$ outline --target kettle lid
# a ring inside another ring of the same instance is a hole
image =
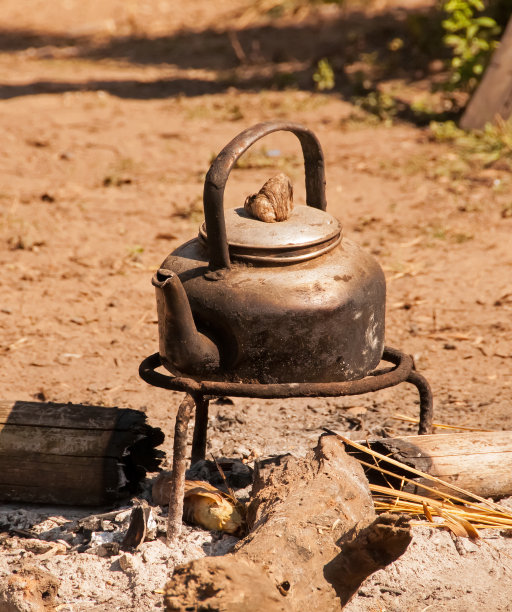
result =
[[[267,223],[250,216],[243,207],[229,209],[225,210],[226,233],[230,256],[236,259],[258,263],[295,263],[312,259],[333,249],[341,242],[342,229],[338,220],[327,212],[310,206],[296,206],[285,221]],[[199,228],[199,237],[204,243],[208,241],[205,222]]]

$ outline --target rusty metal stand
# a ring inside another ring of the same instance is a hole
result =
[[[173,467],[172,472],[173,476],[170,485],[170,491],[167,526],[167,543],[168,545],[175,541],[181,532],[185,487],[186,453],[188,426],[195,405],[195,400],[191,395],[187,394],[179,406],[176,418],[173,451]]]
[[[195,405],[195,422],[192,446],[192,463],[205,458],[207,435],[209,396],[225,396],[273,399],[297,397],[330,397],[365,394],[394,386],[406,381],[418,389],[420,400],[419,434],[428,434],[432,432],[433,410],[433,397],[429,383],[422,375],[415,371],[412,357],[390,347],[386,347],[383,354],[383,360],[392,363],[394,367],[383,368],[373,371],[363,379],[352,381],[321,383],[280,383],[276,384],[238,383],[220,381],[198,381],[190,378],[165,375],[154,371],[162,365],[158,352],[150,356],[140,364],[139,373],[144,381],[154,386],[188,393],[178,409],[175,428],[173,458],[173,471],[170,494],[168,528],[168,544],[175,540],[180,532],[182,520],[188,426],[192,411]]]
[[[413,369],[406,380],[406,382],[413,384],[418,389],[420,400],[420,409],[418,434],[421,435],[432,434],[433,412],[433,396],[431,388],[425,377],[417,372]]]
[[[195,421],[193,435],[191,461],[192,465],[200,460],[205,459],[207,439],[208,415],[209,400],[204,397],[204,395],[197,395],[194,399],[196,407],[195,414]]]

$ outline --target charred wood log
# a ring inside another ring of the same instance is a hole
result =
[[[250,531],[233,552],[222,559],[204,558],[179,568],[166,586],[165,604],[168,611],[184,611],[200,605],[209,610],[302,610],[306,608],[327,612],[340,609],[351,597],[366,577],[396,559],[406,550],[411,538],[408,523],[401,517],[383,516],[376,518],[367,481],[358,462],[347,455],[335,436],[322,436],[316,448],[302,460],[289,456],[258,466],[248,517]],[[242,573],[250,577],[245,582],[239,579]]]
[[[439,434],[378,439],[360,442],[364,446],[369,445],[371,449],[413,468],[421,471],[482,497],[490,497],[495,499],[512,495],[512,431],[507,431]],[[436,497],[435,493],[429,491],[410,482],[404,484],[401,480],[402,475],[412,479],[419,484],[433,485],[432,483],[414,473],[387,463],[383,466],[387,470],[397,474],[396,482],[388,474],[385,481],[377,469],[365,468],[366,477],[373,484],[384,484],[388,482],[410,492],[417,493],[427,497]],[[372,459],[362,451],[347,447],[348,454],[370,463]],[[439,483],[436,487],[441,492],[454,492]]]
[[[9,502],[49,503],[77,505],[99,505],[113,502],[135,493],[147,471],[156,471],[164,454],[155,448],[165,440],[162,431],[147,424],[145,414],[135,410],[73,404],[62,404],[16,401],[0,401],[0,501]]]

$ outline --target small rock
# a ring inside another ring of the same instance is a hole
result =
[[[124,553],[119,557],[118,561],[121,568],[124,571],[132,570],[134,567],[134,557],[135,556],[130,553]]]
[[[146,530],[145,541],[152,541],[156,539],[157,535],[158,527],[157,522],[154,515],[150,509],[147,519],[146,526]]]
[[[92,552],[98,556],[103,558],[108,557],[114,556],[119,554],[120,546],[118,542],[109,542],[88,550],[88,552]]]
[[[96,546],[104,544],[113,542],[114,540],[115,533],[112,531],[105,532],[101,531],[102,532],[93,532],[91,536],[90,542],[91,546]]]
[[[21,546],[27,551],[36,554],[43,554],[47,552],[52,549],[53,545],[49,542],[37,539],[28,539],[20,541]]]
[[[457,349],[456,345],[449,343],[444,343],[443,348],[443,349],[448,350],[455,350]]]
[[[244,458],[249,458],[251,454],[251,450],[250,450],[245,446],[239,446],[234,449],[235,453],[236,454],[241,456]]]
[[[114,519],[116,523],[123,523],[129,520],[131,512],[131,508],[120,511],[117,515],[116,514],[115,519]]]
[[[124,553],[119,557],[118,561],[121,568],[124,572],[131,573],[137,573],[141,571],[143,563],[142,559],[138,556],[134,554],[130,553]]]
[[[119,533],[111,531],[106,532],[93,532],[91,536],[90,543],[91,547],[87,551],[88,553],[95,554],[100,557],[110,557],[119,553],[120,546],[119,542],[114,541]]]
[[[146,563],[152,565],[167,561],[172,554],[171,549],[161,540],[156,540],[152,542],[146,542],[141,546],[142,560]]]

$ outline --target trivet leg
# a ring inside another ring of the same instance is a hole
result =
[[[181,532],[185,486],[186,456],[188,425],[194,409],[195,404],[194,399],[191,395],[187,394],[178,409],[175,425],[173,456],[173,464],[171,481],[167,528],[167,545],[173,544]]]
[[[195,423],[193,435],[191,463],[192,465],[198,461],[205,459],[207,438],[208,418],[208,412],[209,400],[200,395],[195,397],[196,410],[195,413]]]
[[[406,380],[417,387],[420,398],[419,434],[420,435],[432,433],[433,413],[433,395],[429,384],[425,377],[424,377],[413,369]]]

